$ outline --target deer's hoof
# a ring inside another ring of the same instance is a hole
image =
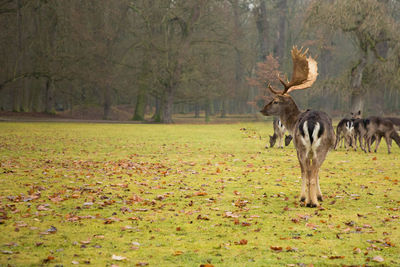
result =
[[[317,196],[318,201],[323,202],[323,197],[321,196]]]
[[[314,208],[318,206],[318,204],[308,203],[307,202],[306,207]]]
[[[300,200],[300,202],[303,202],[307,199],[305,197],[301,197]]]

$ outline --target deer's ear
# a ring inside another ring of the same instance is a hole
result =
[[[279,100],[279,101],[283,101],[284,100],[286,96],[284,95],[277,95],[277,96]]]

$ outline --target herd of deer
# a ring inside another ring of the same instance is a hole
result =
[[[276,116],[273,123],[274,129],[274,135],[270,137],[270,146],[272,147],[278,138],[278,146],[283,148],[283,138],[286,130],[290,133],[285,138],[285,145],[289,144],[292,139],[297,152],[297,156],[300,164],[302,180],[302,184],[300,200],[308,207],[317,207],[322,199],[322,195],[319,184],[319,170],[329,150],[336,149],[342,139],[346,148],[352,146],[356,151],[358,138],[362,150],[371,152],[371,143],[376,142],[375,152],[377,151],[381,138],[385,138],[390,154],[392,139],[400,146],[400,137],[396,131],[400,131],[400,118],[379,117],[372,116],[362,120],[360,111],[353,115],[350,119],[344,118],[337,124],[336,138],[331,118],[325,112],[312,110],[300,111],[289,93],[295,90],[310,88],[317,78],[317,62],[311,57],[306,56],[308,50],[304,51],[293,46],[292,52],[293,70],[291,81],[285,81],[278,77],[284,88],[284,91],[275,91],[270,84],[266,85],[273,95],[273,99],[259,112],[266,116]]]
[[[340,143],[340,147],[344,146],[347,151],[351,146],[356,152],[357,148],[357,140],[359,141],[360,147],[364,152],[371,152],[371,146],[376,139],[376,146],[373,152],[377,152],[382,137],[384,137],[387,144],[389,155],[391,152],[391,144],[393,139],[400,148],[400,135],[396,132],[400,131],[400,118],[394,117],[382,117],[372,116],[365,119],[361,119],[361,111],[355,113],[350,113],[352,118],[344,118],[338,123],[336,131],[336,139],[334,149],[336,150]],[[274,134],[269,136],[269,147],[273,147],[278,139],[278,147],[283,148],[283,139],[286,147],[290,144],[292,137],[290,134],[285,136],[286,130],[285,126],[282,123],[279,118],[274,118],[273,123]],[[268,148],[267,144],[264,148]]]

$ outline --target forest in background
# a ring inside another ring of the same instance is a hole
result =
[[[211,115],[225,117],[231,114],[255,114],[268,98],[265,80],[279,88],[276,73],[291,75],[290,51],[293,45],[308,47],[312,56],[318,60],[319,76],[313,88],[293,94],[300,108],[312,108],[324,110],[333,116],[341,116],[361,109],[365,115],[400,114],[400,0],[346,0],[328,1],[306,0],[142,0],[96,1],[0,0],[0,109],[4,111],[25,112],[67,113],[96,111],[102,119],[111,119],[117,110],[129,110],[131,120],[172,123],[174,114],[192,114],[197,117],[204,113],[207,121]]]

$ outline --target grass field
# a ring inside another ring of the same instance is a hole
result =
[[[400,184],[400,150],[394,143],[392,153],[388,156],[384,140],[377,154],[340,150],[330,152],[320,172],[320,182],[325,201],[319,209],[312,209],[300,206],[298,200],[301,186],[300,171],[293,144],[284,149],[264,149],[268,135],[273,133],[270,123],[241,123],[225,125],[158,125],[51,123],[0,123],[0,265],[25,266],[33,265],[68,266],[89,264],[93,266],[212,266],[340,266],[345,265],[400,266]]]

